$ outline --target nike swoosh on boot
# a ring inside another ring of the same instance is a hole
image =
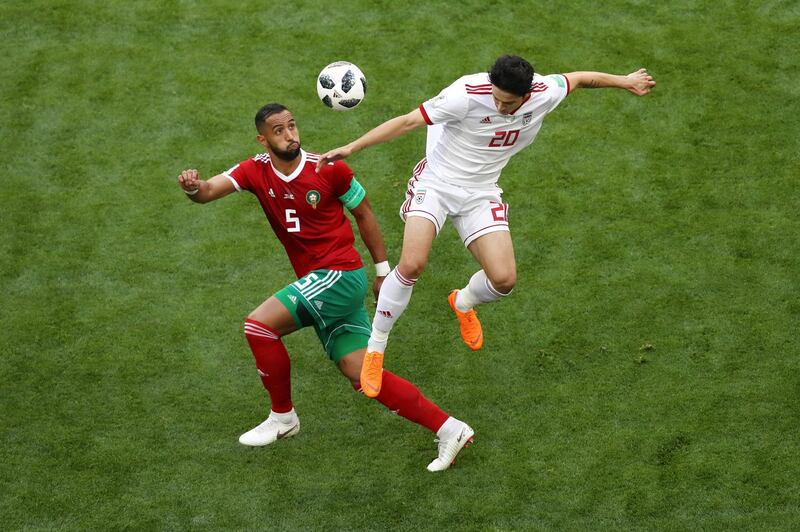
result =
[[[297,426],[296,424],[284,432],[282,432],[278,431],[276,439],[280,439],[286,437],[286,435],[293,431]]]

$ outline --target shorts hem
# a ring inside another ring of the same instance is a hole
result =
[[[335,329],[331,334],[328,340],[323,347],[330,360],[337,364],[347,355],[360,349],[366,349],[371,331],[368,329],[352,324],[344,324],[338,328],[344,329],[339,332]]]
[[[434,224],[436,233],[438,235],[441,229],[439,222],[433,214],[423,211],[409,211],[400,214],[404,222],[406,222],[408,217],[418,217],[426,219],[430,221]]]
[[[502,224],[497,224],[486,227],[480,230],[475,232],[468,236],[463,240],[465,248],[467,247],[473,242],[479,238],[488,234],[495,232],[503,231],[510,232],[509,225],[506,223]]]

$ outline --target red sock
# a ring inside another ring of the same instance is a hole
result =
[[[434,403],[425,397],[415,385],[388,371],[383,370],[381,390],[376,399],[390,410],[411,421],[421,425],[436,433],[448,418],[448,414],[443,411]]]
[[[268,392],[272,403],[271,410],[277,413],[284,413],[292,411],[290,372],[290,360],[285,347],[280,339],[280,335],[269,327],[252,319],[246,319],[244,328],[246,338],[256,361],[256,365],[264,387]]]

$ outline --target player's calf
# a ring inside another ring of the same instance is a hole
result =
[[[273,411],[283,413],[288,412],[292,409],[290,375],[290,360],[280,334],[277,330],[255,320],[247,318],[244,327],[245,336],[253,354],[258,372],[264,387],[270,395]]]

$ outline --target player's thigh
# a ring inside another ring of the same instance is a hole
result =
[[[412,218],[423,218],[429,220],[434,226],[435,235],[441,230],[455,202],[452,192],[448,187],[437,182],[437,178],[429,173],[429,169],[425,168],[426,161],[422,160],[418,165],[409,181],[405,200],[401,206],[399,213],[405,223]]]
[[[304,307],[310,311],[315,330],[324,349],[331,360],[338,364],[341,359],[354,351],[365,348],[371,332],[371,324],[364,303],[368,282],[363,268],[350,271],[319,270],[319,274],[325,274],[323,278],[328,280],[316,286],[309,285],[301,297]]]
[[[334,324],[349,317],[354,313],[363,308],[366,294],[369,286],[367,276],[363,268],[359,268],[355,270],[317,270],[318,278],[315,283],[307,285],[297,292],[305,307],[309,309],[318,324],[321,328],[329,328]],[[291,287],[296,289],[296,284]]]
[[[466,189],[464,197],[459,209],[451,216],[451,220],[463,243],[469,249],[472,243],[485,235],[495,232],[509,232],[508,213],[508,205],[502,202],[502,198],[499,192],[493,189],[488,190],[480,189]]]
[[[510,290],[516,284],[516,266],[514,250],[510,232],[506,230],[490,232],[474,240],[469,244],[468,248],[480,265],[493,285],[499,290]]]
[[[271,328],[276,331],[281,335],[288,334],[298,329],[297,323],[295,318],[286,306],[275,296],[271,296],[248,315],[248,318],[259,322]]]
[[[428,261],[433,242],[436,237],[437,232],[436,227],[433,222],[427,218],[418,216],[408,216],[406,220],[400,261],[399,266],[402,274],[412,277],[420,275],[426,266]]]
[[[342,361],[347,358],[350,362],[344,362],[345,367],[353,366],[353,354],[361,351],[361,358],[366,350],[371,330],[371,325],[366,313],[366,309],[356,312],[351,316],[341,320],[328,329],[318,330],[318,336],[329,358],[344,372]],[[360,373],[360,363],[357,369]],[[350,373],[345,374],[350,378]],[[357,355],[356,359],[360,360]]]
[[[309,273],[289,285],[285,286],[252,312],[249,317],[276,328],[283,335],[311,325],[317,326],[316,321],[317,316],[313,308],[304,297],[303,289],[311,290],[329,272],[325,270],[319,270]]]

